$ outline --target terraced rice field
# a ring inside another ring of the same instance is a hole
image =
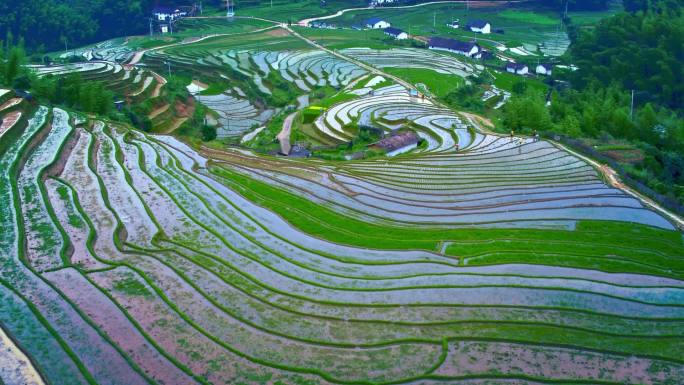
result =
[[[230,68],[235,75],[247,79],[260,95],[272,95],[274,91],[268,77],[275,76],[285,81],[290,86],[288,91],[304,95],[322,86],[344,87],[367,72],[362,68],[321,51],[315,50],[255,50],[248,47],[244,49],[221,49],[212,46],[208,49],[188,48],[152,52],[146,57],[146,61],[154,64],[168,59],[174,68],[183,69],[205,76],[213,76],[219,80],[230,81],[230,77],[226,75],[225,67]],[[218,136],[222,138],[229,137],[240,137],[265,123],[278,111],[273,108],[257,106],[239,89],[229,88],[217,95],[201,96],[198,100],[218,114]]]
[[[122,65],[114,61],[106,61],[95,60],[86,62],[63,65],[37,66],[31,66],[38,76],[64,76],[70,74],[79,74],[84,81],[96,81],[103,82],[106,88],[121,97],[128,97],[134,102],[138,102],[143,100],[148,97],[153,96],[154,90],[158,82],[159,75],[148,69],[135,66],[128,66]]]
[[[0,217],[0,311],[0,378],[3,384],[468,384],[515,383],[681,384],[684,379],[684,247],[680,233],[665,219],[622,191],[606,186],[591,166],[547,142],[494,136],[458,128],[462,118],[428,103],[411,99],[400,86],[381,87],[375,95],[335,106],[323,118],[323,126],[337,135],[333,123],[368,115],[371,123],[388,126],[403,119],[432,141],[419,152],[388,159],[334,163],[261,157],[241,150],[199,153],[170,136],[152,136],[97,120],[85,121],[57,108],[20,109],[27,122],[8,130],[13,140],[1,142]]]

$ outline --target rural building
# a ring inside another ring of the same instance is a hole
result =
[[[312,28],[331,29],[335,29],[336,27],[334,24],[330,24],[325,22],[326,21],[313,21],[308,24],[308,26]]]
[[[552,65],[550,64],[538,64],[535,70],[537,74],[549,76],[552,75]]]
[[[376,18],[371,18],[366,20],[364,24],[365,24],[366,28],[375,29],[385,29],[391,26],[391,24],[390,23],[379,18],[375,17]]]
[[[187,11],[182,10],[178,8],[158,6],[154,8],[152,12],[155,17],[157,21],[171,21],[187,16]]]
[[[392,4],[398,1],[399,0],[370,0],[369,2],[369,6],[371,7],[375,7],[380,5],[391,4]]]
[[[451,22],[446,24],[447,27],[451,28],[456,29],[460,28],[460,20],[455,20]]]
[[[516,73],[514,74],[524,75],[529,73],[529,69],[527,65],[520,63],[516,63],[510,62],[505,65],[505,70],[510,73]]]
[[[467,25],[467,29],[473,32],[485,34],[490,34],[491,32],[491,24],[488,22],[481,20],[471,20]]]
[[[384,33],[398,40],[403,40],[408,38],[408,34],[404,31],[400,29],[392,27],[390,27],[384,29]]]
[[[395,156],[412,150],[416,148],[419,142],[418,136],[412,131],[407,131],[399,134],[393,134],[380,140],[377,142],[370,145],[369,147],[377,149],[385,150],[387,156]]]
[[[447,51],[471,57],[480,57],[481,47],[477,43],[471,42],[465,42],[457,40],[437,37],[431,37],[428,43],[429,49]]]

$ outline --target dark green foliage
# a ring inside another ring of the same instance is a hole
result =
[[[0,33],[11,31],[14,35],[23,37],[26,41],[26,45],[31,52],[49,51],[78,46],[116,36],[141,34],[147,31],[148,19],[152,4],[151,0],[74,0],[70,1],[50,0],[41,0],[19,1],[0,1]]]
[[[457,88],[450,92],[444,97],[444,101],[448,104],[454,107],[475,111],[481,111],[484,109],[484,105],[480,98],[482,91],[478,86],[470,84],[472,85],[465,85]]]
[[[201,130],[202,140],[205,141],[210,141],[216,139],[217,135],[217,132],[216,127],[211,126],[207,125],[202,125]]]
[[[638,96],[641,101],[653,101],[671,108],[681,108],[684,104],[684,68],[681,64],[684,58],[684,16],[673,11],[664,13],[650,12],[634,14],[623,13],[601,21],[594,30],[581,33],[571,47],[571,55],[575,63],[581,70],[570,74],[569,78],[577,88],[584,88],[596,80],[605,86],[616,83],[628,90],[635,90],[639,92]]]
[[[42,78],[33,78],[31,82],[31,89],[36,97],[44,101],[48,101],[53,104],[62,105],[88,112],[106,115],[110,113],[113,107],[114,100],[114,96],[112,92],[107,90],[105,86],[102,82],[92,81],[84,81],[79,74],[71,74],[71,75],[55,77],[49,75]]]
[[[529,134],[536,130],[541,131],[547,130],[551,128],[551,118],[548,110],[545,106],[545,97],[543,93],[534,91],[529,91],[524,93],[515,95],[505,104],[503,121],[507,129],[524,132]]]
[[[173,103],[177,100],[185,100],[189,97],[189,93],[186,87],[190,82],[188,78],[172,75],[174,76],[167,77],[167,82],[164,88],[166,98],[168,103]]]
[[[302,112],[302,122],[306,124],[314,122],[321,114],[324,110],[317,108],[305,108]]]
[[[148,116],[139,112],[134,111],[135,108],[131,109],[126,109],[125,113],[131,124],[135,127],[143,131],[148,132],[152,129],[152,123]]]

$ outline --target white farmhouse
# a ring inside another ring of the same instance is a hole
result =
[[[540,75],[543,75],[548,76],[552,75],[552,65],[550,64],[538,64],[536,67],[535,72]]]
[[[514,73],[520,75],[525,75],[529,73],[529,68],[526,64],[509,62],[505,65],[505,70],[510,73]]]
[[[367,20],[366,20],[364,24],[365,24],[366,28],[375,29],[385,29],[390,27],[391,25],[390,23],[379,18],[375,17]]]
[[[158,21],[171,21],[182,17],[187,16],[187,12],[179,9],[174,8],[170,7],[163,7],[155,7],[152,12],[155,17]]]
[[[392,27],[390,27],[384,29],[384,33],[387,35],[392,37],[398,40],[403,40],[408,38],[408,34],[404,31],[400,29]]]
[[[482,49],[477,43],[469,42],[465,42],[457,40],[437,37],[431,37],[428,43],[428,49],[448,51],[470,57],[480,57]]]
[[[467,29],[471,31],[476,33],[489,34],[491,33],[491,24],[488,22],[481,20],[471,20],[467,25]]]

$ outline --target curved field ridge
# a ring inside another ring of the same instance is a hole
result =
[[[409,95],[402,87],[388,86],[369,96],[332,106],[322,118],[333,134],[344,136],[346,122],[368,116],[370,125],[412,121],[411,127],[433,139],[437,146],[389,159],[333,163],[260,157],[244,152],[210,152],[211,160],[171,136],[153,136],[101,121],[83,121],[60,109],[21,110],[28,123],[0,153],[0,203],[2,229],[0,236],[0,380],[2,384],[341,384],[520,383],[680,384],[684,379],[684,244],[668,222],[618,190],[605,187],[591,166],[545,142],[485,135],[463,128],[459,116]],[[294,56],[264,57],[270,71],[293,67],[312,55],[303,51]],[[225,56],[240,63],[240,52]]]

